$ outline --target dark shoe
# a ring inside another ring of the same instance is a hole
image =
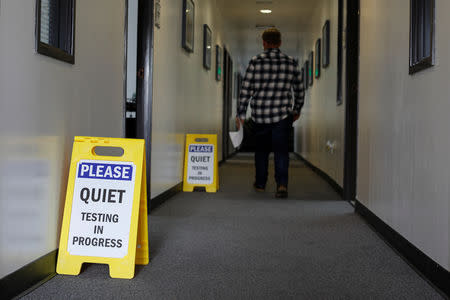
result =
[[[277,188],[277,190],[275,196],[277,198],[287,198],[288,194],[287,190],[287,186],[281,185],[280,184]]]
[[[265,187],[263,186],[258,185],[255,183],[254,182],[253,187],[256,192],[263,192],[265,191]]]

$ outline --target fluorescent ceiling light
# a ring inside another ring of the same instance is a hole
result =
[[[263,9],[259,11],[264,14],[268,14],[272,13],[272,10],[268,9]]]

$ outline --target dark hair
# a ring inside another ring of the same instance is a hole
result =
[[[269,44],[273,45],[277,45],[281,43],[281,34],[279,30],[275,28],[267,28],[262,35],[262,39]]]

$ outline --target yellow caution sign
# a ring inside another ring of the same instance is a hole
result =
[[[192,192],[197,187],[204,187],[207,192],[216,192],[219,188],[217,149],[217,135],[195,134],[187,134],[186,139],[185,161],[184,172],[183,191],[188,192]]]
[[[135,264],[147,265],[149,261],[148,235],[145,145],[144,140],[111,138],[75,137],[73,148],[62,226],[57,266],[57,274],[79,275],[82,263],[95,263],[108,264],[110,268],[110,276],[114,278],[134,278]]]

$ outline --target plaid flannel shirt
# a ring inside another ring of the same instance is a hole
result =
[[[268,49],[263,53],[253,58],[250,62],[243,81],[239,98],[238,115],[241,119],[245,119],[247,108],[249,101],[252,111],[252,119],[257,123],[269,124],[278,122],[285,119],[290,113],[299,114],[304,102],[304,93],[303,74],[300,73],[297,61],[291,57],[284,54],[278,49]],[[292,96],[294,96],[294,107],[292,107]]]

